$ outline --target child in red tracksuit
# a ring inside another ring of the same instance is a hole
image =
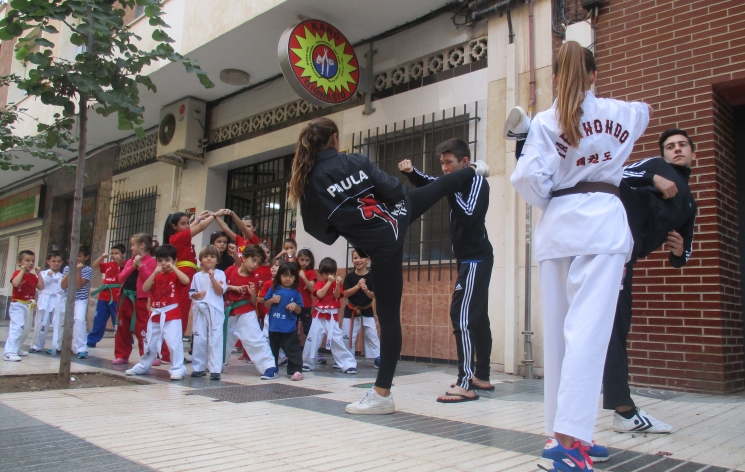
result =
[[[40,275],[40,269],[35,266],[35,254],[31,251],[25,250],[18,253],[17,262],[18,268],[13,274],[11,279],[12,291],[12,301],[9,309],[10,323],[3,356],[3,361],[19,362],[22,356],[27,356],[28,352],[20,349],[26,337],[25,325],[28,321],[28,312],[33,309],[36,290],[44,290],[44,282]]]
[[[128,364],[133,344],[133,333],[137,339],[140,356],[144,355],[145,339],[147,332],[147,323],[149,318],[148,293],[143,290],[143,285],[156,268],[156,260],[150,254],[154,253],[152,236],[145,233],[139,233],[130,238],[130,247],[132,258],[126,262],[124,267],[118,275],[118,280],[122,285],[117,317],[117,325],[115,335],[115,359],[112,364],[117,365]]]
[[[171,245],[176,248],[177,254],[175,266],[189,278],[189,283],[179,290],[179,308],[181,315],[183,336],[189,321],[189,315],[192,303],[189,292],[191,281],[198,270],[196,253],[192,242],[192,238],[206,229],[216,218],[216,214],[205,210],[190,223],[188,215],[178,212],[169,215],[165,223],[163,234],[163,243]],[[165,342],[161,353],[163,361],[170,362],[170,352]]]
[[[345,374],[356,374],[356,360],[343,344],[342,334],[338,321],[338,313],[340,306],[340,299],[343,295],[342,284],[342,277],[336,276],[337,264],[333,259],[327,257],[323,259],[319,265],[319,277],[315,284],[313,293],[316,298],[314,305],[313,318],[303,351],[303,372],[315,370],[317,361],[316,356],[325,333],[331,345],[331,350],[336,364]]]

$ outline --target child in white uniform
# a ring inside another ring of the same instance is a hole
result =
[[[611,333],[624,265],[631,253],[633,241],[618,190],[623,174],[623,165],[632,151],[634,143],[643,133],[649,121],[649,108],[646,104],[596,98],[589,90],[597,75],[593,57],[576,42],[568,41],[559,50],[555,64],[557,100],[550,109],[535,116],[511,181],[514,187],[527,202],[541,209],[543,213],[535,231],[535,256],[538,260],[543,302],[545,377],[545,431],[551,436],[541,457],[553,460],[554,470],[593,470],[589,455],[596,419],[604,362]],[[573,463],[578,467],[568,468],[566,463]]]
[[[313,320],[303,350],[303,372],[315,371],[317,360],[317,353],[325,333],[331,345],[331,351],[337,366],[346,374],[357,374],[357,361],[344,344],[338,321],[338,313],[340,306],[339,299],[343,296],[342,283],[342,277],[336,276],[337,268],[336,261],[327,257],[322,260],[318,267],[319,276],[316,282],[313,293],[316,298],[314,305]]]
[[[63,259],[60,253],[56,251],[51,251],[47,257],[47,270],[41,272],[41,276],[44,282],[44,288],[39,294],[38,298],[36,320],[34,328],[35,334],[30,352],[40,352],[44,350],[47,334],[55,330],[59,321],[61,311],[64,310],[65,296],[60,284],[63,276],[60,270],[63,263]],[[51,348],[59,350],[59,346],[53,346]]]
[[[219,251],[215,246],[207,245],[199,252],[200,271],[193,276],[190,290],[193,303],[193,320],[192,377],[203,377],[209,369],[211,380],[219,380],[222,368],[224,308],[223,295],[227,286],[225,273],[216,267],[219,257]]]

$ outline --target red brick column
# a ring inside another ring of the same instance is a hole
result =
[[[595,51],[599,70],[597,95],[625,100],[642,100],[652,105],[656,111],[644,136],[637,144],[632,160],[659,155],[658,137],[666,128],[677,127],[687,130],[696,142],[697,154],[690,183],[699,207],[692,258],[683,269],[674,269],[667,261],[667,253],[659,251],[637,265],[634,289],[634,318],[629,343],[631,381],[637,384],[691,390],[727,392],[744,388],[742,321],[740,282],[739,231],[737,217],[737,197],[732,106],[715,92],[715,85],[745,77],[745,2],[734,0],[688,1],[667,0],[605,0],[597,22]]]

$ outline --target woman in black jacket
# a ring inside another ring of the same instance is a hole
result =
[[[476,175],[488,176],[488,166],[482,161],[475,161],[473,166],[441,177],[430,185],[409,191],[399,179],[388,175],[376,167],[365,157],[357,153],[348,154],[339,152],[338,127],[329,118],[318,118],[309,122],[300,133],[293,163],[289,200],[292,205],[300,208],[305,231],[325,244],[333,244],[339,236],[344,236],[360,255],[365,254],[371,259],[373,283],[376,289],[376,305],[381,331],[380,367],[374,387],[360,400],[347,406],[346,411],[353,414],[392,414],[395,410],[390,390],[402,344],[400,309],[403,286],[402,262],[404,238],[409,225],[443,197],[459,190]]]

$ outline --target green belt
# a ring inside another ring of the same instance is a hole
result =
[[[231,312],[235,309],[246,304],[250,303],[250,299],[243,299],[228,305],[225,309],[225,316],[223,330],[223,365],[226,361],[226,357],[228,322]]]
[[[96,290],[91,293],[91,297],[97,295],[104,290],[109,290],[110,294],[110,299],[109,304],[113,303],[115,298],[113,293],[113,289],[117,289],[122,287],[122,285],[120,284],[105,284],[100,287],[100,288]]]
[[[130,300],[133,304],[132,317],[130,325],[130,330],[133,334],[135,332],[136,312],[136,298],[137,292],[134,290],[122,289],[121,294],[122,298],[126,298]],[[121,308],[123,300],[120,299],[120,302],[117,307],[117,324],[118,322],[118,313]]]

